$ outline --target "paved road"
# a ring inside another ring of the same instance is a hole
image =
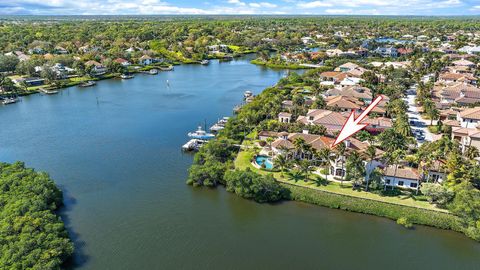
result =
[[[415,122],[416,121],[421,123],[421,126],[411,126],[412,130],[412,131],[417,129],[423,131],[425,135],[425,140],[423,141],[417,141],[418,145],[420,145],[425,141],[432,141],[436,139],[436,135],[432,133],[428,130],[427,126],[430,125],[430,120],[424,119],[421,116],[415,104],[415,99],[416,95],[415,88],[413,88],[409,89],[406,99],[405,97],[404,99],[408,105],[408,110],[407,114],[409,118],[416,118]],[[433,121],[434,126],[436,122],[437,121]]]

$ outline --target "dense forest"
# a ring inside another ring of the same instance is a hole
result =
[[[27,168],[20,161],[12,164],[0,163],[0,269],[60,269],[64,263],[72,254],[74,248],[62,221],[55,211],[62,205],[62,193],[46,173],[36,172],[32,169]]]

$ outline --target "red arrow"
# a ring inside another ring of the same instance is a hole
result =
[[[360,123],[368,114],[372,109],[374,109],[383,98],[382,94],[381,96],[380,94],[360,115],[360,116],[355,119],[355,113],[353,109],[349,117],[342,128],[341,132],[340,133],[333,144],[332,143],[332,148],[364,128],[369,124],[362,124]]]

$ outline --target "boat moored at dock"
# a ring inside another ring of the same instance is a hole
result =
[[[158,74],[158,70],[156,69],[151,69],[147,72],[149,73],[147,74],[154,75]]]
[[[204,131],[200,125],[197,130],[194,132],[190,132],[189,131],[188,136],[194,139],[207,140],[212,139],[216,136],[215,135],[211,133],[207,133],[205,130]]]
[[[199,63],[202,65],[207,65],[211,62],[210,61],[206,59],[204,60],[203,60]]]
[[[196,139],[192,139],[190,140],[182,146],[182,150],[187,151],[197,151],[207,142],[206,140]]]
[[[119,77],[121,77],[121,79],[130,79],[134,78],[134,75],[130,74],[123,74]]]
[[[225,128],[225,126],[228,121],[228,119],[231,117],[224,117],[221,119],[216,123],[212,126],[210,127],[210,131],[215,132],[217,132]]]
[[[49,95],[58,94],[59,92],[60,91],[54,90],[50,90],[42,88],[40,88],[39,91],[44,94]]]
[[[3,105],[7,105],[15,103],[19,101],[19,98],[17,97],[13,98],[3,98],[5,99],[1,100],[1,104]]]
[[[158,68],[162,71],[173,71],[174,69],[174,67],[173,66],[170,66],[166,67],[160,67]]]
[[[246,99],[253,96],[253,95],[252,91],[247,90],[247,91],[244,92],[244,99]]]
[[[81,86],[79,87],[90,87],[96,85],[96,82],[94,81],[88,81],[79,85]]]

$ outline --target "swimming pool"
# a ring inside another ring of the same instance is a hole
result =
[[[256,156],[255,161],[259,166],[267,169],[271,169],[273,168],[273,164],[270,157],[266,156],[258,155],[260,156]],[[265,166],[262,165],[264,164]]]

